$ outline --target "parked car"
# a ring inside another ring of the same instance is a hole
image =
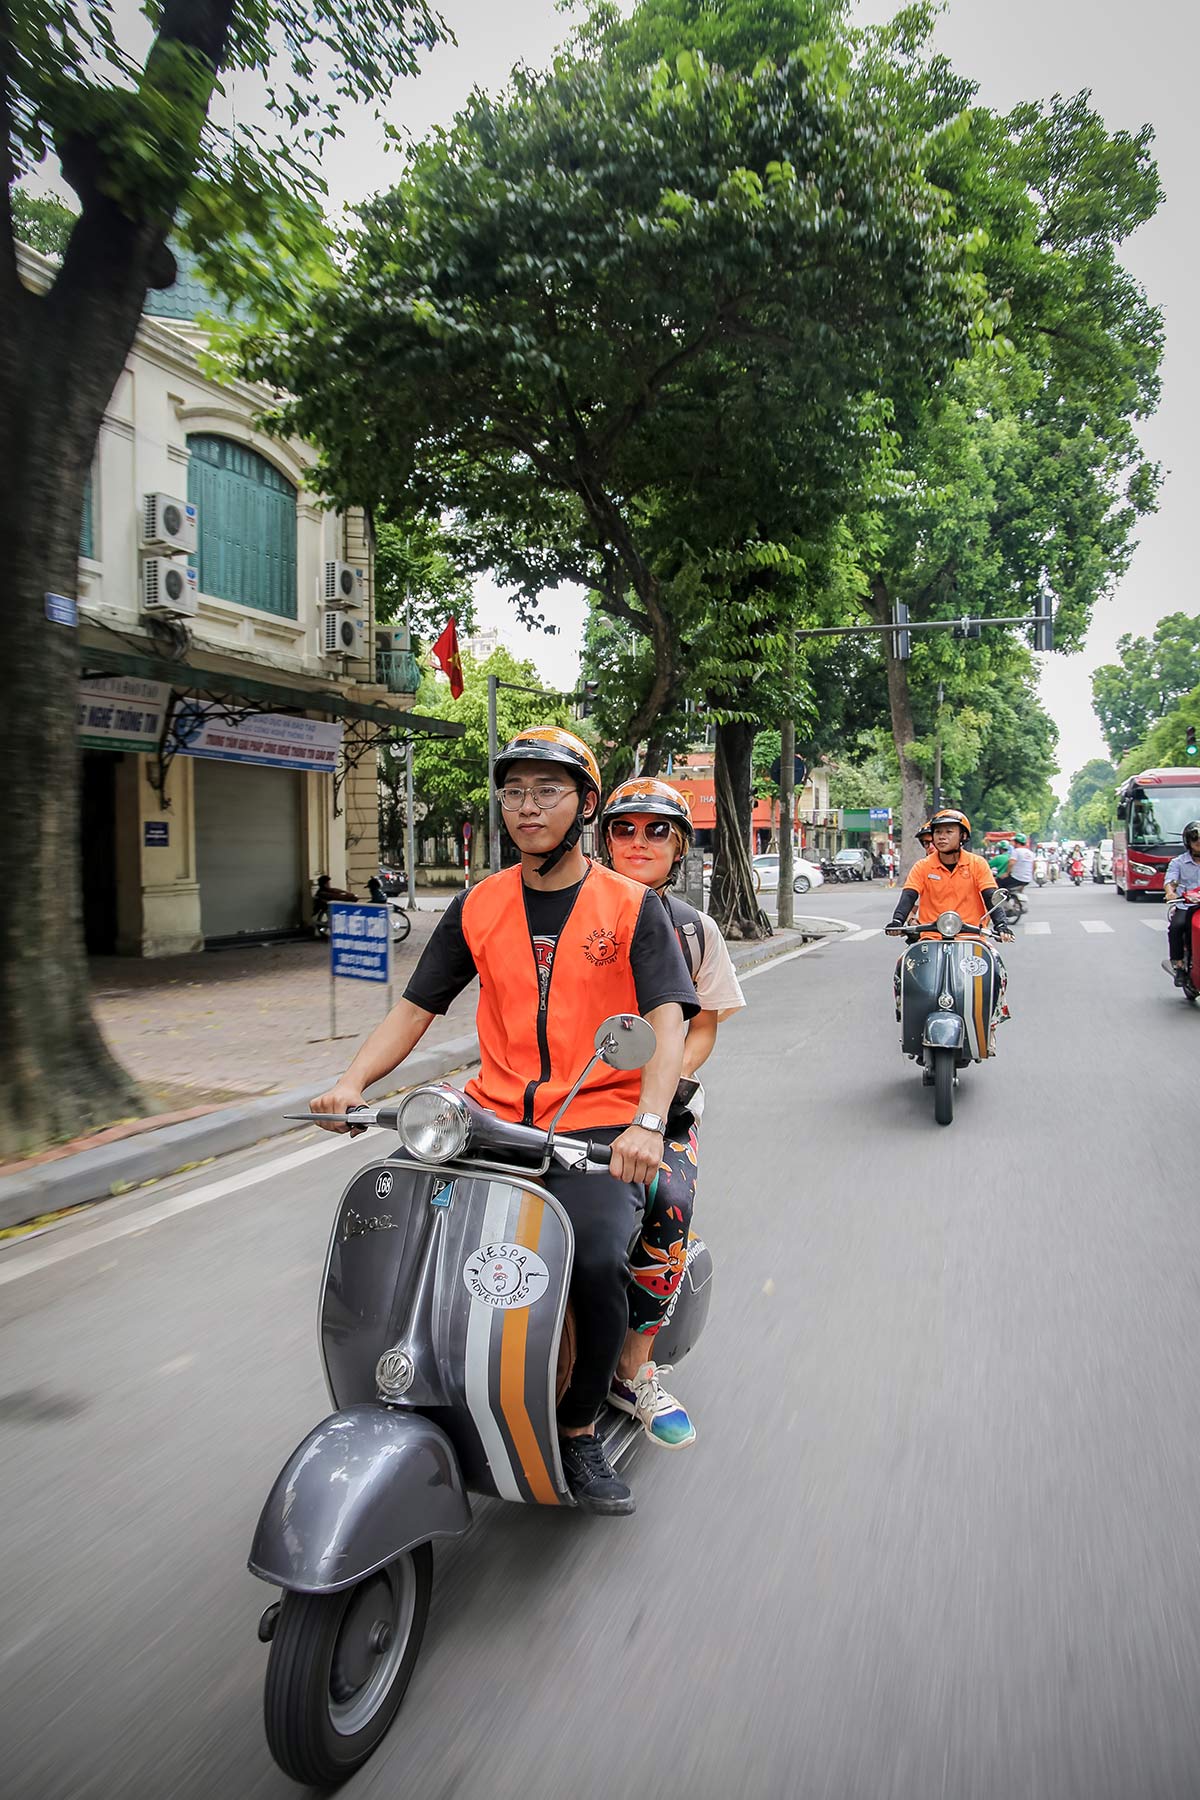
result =
[[[775,854],[763,854],[752,859],[755,892],[777,892],[779,887],[779,856]],[[805,894],[812,888],[822,885],[825,879],[820,867],[796,855],[793,859],[793,893]]]
[[[1092,879],[1096,884],[1111,881],[1113,877],[1113,839],[1103,839],[1095,848],[1092,855]]]
[[[852,880],[869,880],[873,878],[873,867],[871,855],[862,849],[846,848],[837,852],[834,861],[836,867],[849,869]]]
[[[382,865],[379,869],[379,878],[385,894],[389,898],[398,896],[405,891],[405,879],[403,871]]]

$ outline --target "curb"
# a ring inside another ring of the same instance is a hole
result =
[[[130,1189],[268,1139],[305,1128],[302,1122],[284,1121],[282,1114],[307,1104],[313,1093],[313,1084],[268,1095],[50,1162],[20,1175],[0,1177],[0,1231],[55,1213],[121,1195]],[[376,1100],[424,1081],[436,1080],[478,1059],[478,1037],[471,1033],[423,1051],[418,1048],[406,1062],[401,1088],[379,1083],[367,1091]],[[833,934],[833,928],[852,930],[841,921],[805,918],[789,931],[750,947],[750,953],[733,961],[738,972],[747,971],[793,950],[807,939]],[[811,931],[813,925],[825,926],[826,930]]]
[[[281,1115],[308,1103],[314,1090],[311,1082],[304,1087],[267,1095],[137,1137],[124,1139],[15,1176],[0,1178],[0,1229],[10,1228],[47,1214],[124,1194],[127,1190],[272,1137],[305,1128],[302,1122],[286,1122]],[[437,1079],[475,1060],[478,1049],[475,1033],[412,1054],[405,1065],[405,1087]],[[367,1094],[377,1099],[398,1090],[379,1082]]]

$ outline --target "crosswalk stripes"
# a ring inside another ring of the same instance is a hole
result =
[[[1059,930],[1068,931],[1073,923],[1086,933],[1093,935],[1115,933],[1115,927],[1106,921],[1094,919],[1060,922]],[[1020,924],[1016,927],[1017,942],[1025,938],[1051,935],[1055,927],[1044,918]],[[841,935],[839,942],[863,942],[881,935],[882,928],[857,928]],[[1161,934],[1165,930],[1166,920],[1162,917],[1140,919],[1139,923]]]

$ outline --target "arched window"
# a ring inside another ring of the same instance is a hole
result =
[[[189,437],[188,499],[199,508],[198,583],[201,592],[288,618],[297,618],[296,561],[296,490],[283,474],[256,451],[230,438],[198,433]]]

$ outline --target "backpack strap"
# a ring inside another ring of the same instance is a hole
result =
[[[694,982],[698,976],[704,953],[705,943],[703,922],[697,910],[677,895],[666,895],[664,902],[689,967],[689,972]]]

